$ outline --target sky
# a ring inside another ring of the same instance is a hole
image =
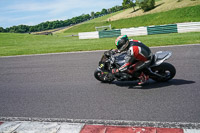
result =
[[[71,18],[82,15],[83,14],[91,14],[92,11],[97,12],[97,11],[101,11],[103,8],[107,9],[117,5],[122,5],[123,0],[0,0],[0,27],[6,28],[23,24],[24,25],[36,25],[40,23],[48,21],[63,20],[71,19]]]

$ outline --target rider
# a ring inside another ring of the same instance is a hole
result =
[[[112,69],[112,73],[117,75],[118,74],[123,73],[127,73],[139,78],[139,80],[138,84],[141,85],[145,83],[149,78],[150,77],[146,75],[142,72],[140,72],[138,71],[146,67],[150,64],[152,58],[152,54],[150,48],[145,45],[139,41],[137,40],[129,40],[127,35],[121,35],[123,36],[119,36],[116,40],[115,43],[117,47],[117,50],[114,51],[121,53],[122,52],[126,52],[127,54],[128,55],[124,58],[126,59],[124,66],[123,64],[119,69]]]

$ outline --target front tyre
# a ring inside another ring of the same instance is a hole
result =
[[[114,81],[114,77],[112,76],[113,75],[108,72],[105,72],[97,70],[94,72],[94,77],[98,80],[104,83],[112,83],[110,82]]]
[[[163,77],[157,76],[155,76],[149,77],[156,81],[159,82],[165,82],[170,80],[175,76],[176,72],[176,70],[174,66],[168,63],[165,62],[161,64],[161,65],[153,67],[154,68],[151,68],[153,72],[157,74],[162,76]]]

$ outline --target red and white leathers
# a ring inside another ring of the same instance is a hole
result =
[[[137,40],[129,40],[129,45],[127,49],[128,49],[127,52],[126,61],[124,65],[119,68],[120,73],[121,72],[125,72],[125,71],[131,74],[135,73],[134,72],[139,70],[147,66],[149,63],[151,59],[151,54],[152,56],[151,50],[145,45],[139,41]],[[133,69],[128,69],[131,67]]]

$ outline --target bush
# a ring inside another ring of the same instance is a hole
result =
[[[148,11],[154,8],[155,6],[155,0],[143,0],[143,1],[139,3],[139,5],[141,8],[142,9],[145,11]]]

